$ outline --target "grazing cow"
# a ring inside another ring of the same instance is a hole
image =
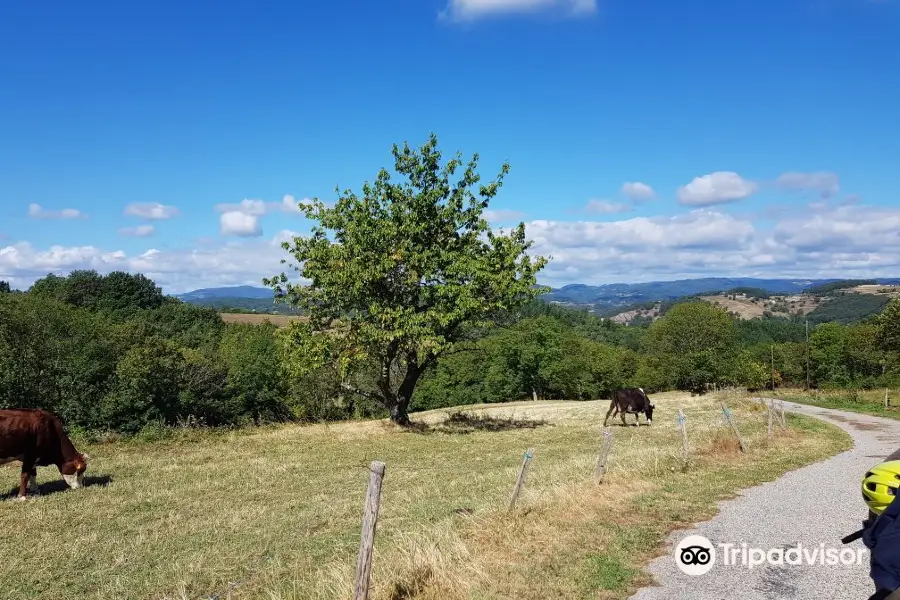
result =
[[[604,428],[611,415],[620,414],[623,425],[627,425],[625,418],[626,413],[635,414],[636,420],[636,427],[639,423],[639,417],[640,413],[644,413],[647,419],[648,425],[652,424],[652,415],[654,408],[648,397],[642,388],[624,388],[613,391],[611,404],[604,421]]]
[[[39,409],[2,409],[0,413],[0,465],[16,461],[22,461],[18,498],[26,499],[26,487],[37,493],[36,476],[36,466],[56,465],[66,484],[75,489],[83,486],[84,473],[87,465],[88,455],[78,452],[64,431],[60,419],[53,413]]]

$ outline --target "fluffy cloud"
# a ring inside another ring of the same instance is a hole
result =
[[[220,228],[221,234],[227,236],[250,237],[258,237],[262,235],[262,230],[259,222],[258,215],[237,211],[224,212],[220,217]]]
[[[38,204],[32,202],[29,206],[28,215],[29,217],[39,219],[75,219],[82,218],[84,215],[77,209],[68,208],[57,211],[44,209]]]
[[[119,229],[119,234],[130,237],[148,237],[154,234],[155,230],[153,225],[141,225],[134,227],[128,227]]]
[[[215,206],[216,211],[224,213],[235,212],[240,212],[247,215],[262,216],[266,214],[280,212],[301,214],[297,201],[292,195],[285,195],[281,202],[266,202],[262,200],[254,199],[245,199],[239,203],[220,203]]]
[[[776,181],[776,186],[784,190],[791,191],[811,191],[818,192],[822,198],[829,198],[837,194],[839,190],[839,179],[837,175],[830,172],[821,171],[817,172],[786,172],[779,176]]]
[[[525,213],[519,211],[508,209],[486,209],[483,213],[484,219],[490,222],[505,222],[509,221],[520,220],[526,216]]]
[[[624,195],[634,202],[640,202],[655,199],[656,193],[652,187],[642,182],[627,182],[622,185],[621,192]]]
[[[225,243],[201,242],[190,248],[168,249],[151,248],[131,256],[120,250],[106,251],[94,246],[64,247],[55,245],[45,249],[37,249],[26,241],[0,248],[0,280],[10,281],[14,288],[25,289],[37,279],[51,272],[63,275],[75,269],[94,269],[103,274],[117,269],[143,273],[163,287],[165,293],[180,293],[207,286],[246,285],[261,285],[262,277],[270,277],[284,271],[290,276],[295,274],[279,262],[289,256],[279,245],[298,234],[284,229],[270,239],[243,240]]]
[[[681,205],[698,207],[715,205],[744,199],[752,195],[758,188],[757,184],[743,178],[735,172],[720,171],[694,178],[691,182],[679,188],[677,192],[678,201]]]
[[[629,204],[613,202],[612,201],[597,199],[593,199],[588,201],[584,209],[585,212],[597,214],[612,214],[629,212],[633,209]]]
[[[549,285],[649,280],[710,276],[811,277],[896,277],[900,268],[900,208],[834,204],[821,206],[811,213],[780,215],[773,226],[761,227],[748,216],[740,217],[707,207],[672,216],[638,217],[603,222],[587,219],[579,221],[532,220],[526,224],[526,233],[535,243],[529,252],[553,258],[538,280]],[[133,255],[92,246],[36,248],[24,242],[0,246],[0,277],[21,289],[49,272],[64,273],[80,268],[94,268],[103,273],[118,269],[144,273],[159,283],[167,293],[178,293],[206,286],[260,284],[261,278],[286,270],[279,260],[290,257],[279,245],[294,234],[286,231],[273,238],[254,237],[232,240],[205,240],[189,248],[157,248]]]
[[[135,216],[147,220],[167,220],[179,214],[179,210],[173,206],[164,205],[159,203],[131,203],[123,211],[125,215]]]
[[[489,17],[513,14],[524,14],[542,12],[551,12],[572,17],[584,16],[594,14],[597,9],[596,0],[450,0],[441,14],[441,18],[448,18],[455,21],[471,21]]]

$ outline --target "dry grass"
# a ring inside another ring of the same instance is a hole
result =
[[[884,401],[885,389],[867,390],[846,389],[832,390],[814,390],[807,392],[801,389],[783,389],[766,395],[794,402],[842,410],[858,412],[879,416],[900,419],[900,390],[896,389],[888,390],[889,407],[885,408]]]
[[[602,486],[592,480],[607,402],[527,402],[424,413],[416,417],[419,427],[405,432],[383,422],[344,423],[327,426],[293,426],[214,434],[185,433],[182,438],[153,444],[104,444],[83,448],[92,454],[90,474],[110,477],[108,485],[92,485],[82,490],[51,493],[27,502],[0,501],[0,553],[4,558],[0,587],[8,597],[28,599],[199,598],[336,600],[350,597],[369,460],[377,458],[387,463],[373,570],[373,598],[380,600],[437,600],[625,598],[634,586],[648,582],[640,567],[654,555],[669,529],[714,515],[715,501],[747,486],[849,447],[849,438],[837,429],[809,419],[788,415],[794,433],[767,440],[765,412],[759,406],[734,396],[727,399],[751,452],[742,455],[734,446],[715,395],[657,394],[653,427],[612,425],[613,443],[608,473]],[[505,513],[524,449],[537,449],[514,514]],[[681,441],[675,417],[680,406],[685,411],[692,456],[689,468],[682,472]],[[47,486],[59,478],[52,468],[43,468],[37,478]],[[16,472],[7,466],[0,470],[12,489]]]
[[[778,316],[787,316],[791,314],[800,315],[806,315],[817,308],[814,297],[806,295],[780,296],[772,296],[767,299],[760,299],[755,302],[746,297],[738,297],[734,299],[720,295],[702,297],[702,299],[719,306],[743,319],[751,319],[763,316],[766,311]],[[778,307],[786,305],[788,313]]]
[[[885,295],[892,297],[896,297],[900,296],[900,286],[896,285],[880,285],[877,284],[873,285],[862,285],[851,288],[849,291],[866,294]]]
[[[302,318],[303,317],[292,315],[256,314],[246,313],[220,313],[222,320],[227,323],[261,324],[267,321],[278,327],[285,327],[291,322]]]

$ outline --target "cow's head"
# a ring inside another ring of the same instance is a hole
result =
[[[652,417],[653,411],[655,407],[653,404],[648,402],[646,405],[645,411],[644,411],[647,418],[648,425],[652,424]]]
[[[77,455],[74,459],[64,462],[59,468],[61,475],[70,488],[75,489],[83,487],[84,473],[86,469],[88,456],[87,454],[82,453]]]

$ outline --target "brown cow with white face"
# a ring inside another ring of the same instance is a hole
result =
[[[41,466],[56,465],[65,482],[73,489],[82,487],[88,456],[78,452],[64,431],[60,419],[53,413],[40,409],[2,409],[0,413],[0,464],[18,461],[22,461],[18,498],[25,499],[27,488],[36,493],[36,467]]]

